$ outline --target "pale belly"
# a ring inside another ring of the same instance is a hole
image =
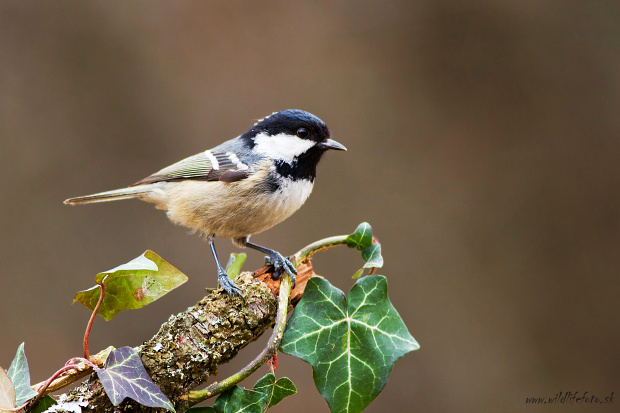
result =
[[[235,239],[258,233],[268,229],[287,218],[302,206],[312,191],[313,183],[301,180],[297,181],[288,180],[274,193],[257,193],[255,183],[252,178],[232,183],[205,181],[193,181],[171,182],[161,186],[160,196],[144,200],[156,203],[158,208],[165,209],[170,220],[178,224],[200,232],[205,235],[215,234],[216,236]]]

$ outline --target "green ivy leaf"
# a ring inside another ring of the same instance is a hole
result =
[[[277,405],[283,398],[297,393],[296,387],[290,379],[285,377],[276,381],[275,374],[269,373],[257,381],[253,390],[261,392],[267,396],[265,403],[267,408]]]
[[[357,249],[361,252],[362,258],[365,262],[364,266],[354,274],[352,278],[356,279],[363,275],[364,269],[371,268],[381,268],[383,265],[383,258],[381,255],[381,245],[373,238],[371,225],[366,222],[359,225],[353,234],[347,236],[346,241],[348,247]]]
[[[118,406],[126,397],[128,397],[147,407],[159,407],[167,409],[174,412],[174,407],[168,399],[153,382],[145,369],[139,356],[132,347],[122,347],[112,351],[106,359],[105,368],[96,371],[108,397],[114,406]]]
[[[36,405],[31,411],[30,413],[42,413],[44,412],[52,406],[58,403],[56,401],[52,396],[48,395],[45,395]]]
[[[383,265],[383,258],[381,254],[381,245],[377,243],[369,246],[364,249],[361,254],[363,259],[366,263],[364,264],[363,268],[381,268]]]
[[[370,224],[366,222],[362,222],[364,223],[359,224],[354,233],[349,235],[346,240],[348,247],[352,248],[356,248],[360,251],[362,251],[369,246],[372,245],[372,230]]]
[[[24,343],[21,343],[7,373],[15,388],[16,398],[15,405],[20,406],[37,395],[38,393],[30,387],[30,376],[28,364],[24,350]]]
[[[246,259],[247,254],[243,253],[231,253],[229,260],[226,267],[226,271],[228,275],[231,279],[235,279],[240,273],[243,265]]]
[[[313,375],[316,386],[328,403],[332,412],[360,413],[382,390],[387,382],[395,360],[407,353],[420,347],[408,331],[402,320],[387,297],[387,279],[382,276],[368,276],[358,280],[351,290],[347,299],[342,291],[334,287],[326,279],[314,277],[309,280],[303,296],[289,321],[280,346],[282,352],[301,358],[313,367]]]
[[[362,276],[364,272],[365,268],[361,267],[352,277],[354,279],[356,279]]]
[[[127,263],[108,271],[98,274],[94,280],[98,284],[105,283],[105,295],[101,306],[98,313],[108,321],[120,311],[130,309],[139,309],[151,303],[187,281],[187,276],[161,258],[155,253],[149,250],[142,255]],[[95,308],[100,295],[100,287],[97,285],[87,290],[81,291],[76,294],[74,302],[78,301],[91,310]]]
[[[261,413],[269,408],[279,403],[283,398],[296,393],[297,389],[290,379],[286,378],[282,378],[276,381],[274,374],[269,373],[257,381],[252,391],[239,386],[235,386],[220,395],[212,407],[194,407],[187,410],[188,413],[236,413],[240,412],[255,413]]]
[[[250,413],[262,413],[263,409],[262,408],[267,398],[265,394],[261,392],[252,390],[248,390],[238,386],[234,386],[234,387],[221,394],[213,405],[213,407],[217,413],[235,413],[239,412]]]
[[[7,374],[4,369],[0,368],[0,411],[4,411],[4,409],[12,409],[15,407],[16,397],[15,387]]]

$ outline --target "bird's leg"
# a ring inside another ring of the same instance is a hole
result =
[[[293,287],[294,289],[296,282],[296,277],[297,271],[294,265],[286,258],[276,251],[250,242],[245,238],[241,238],[236,240],[235,241],[239,244],[256,250],[268,255],[267,256],[268,260],[268,264],[273,266],[275,270],[272,278],[277,279],[281,276],[282,271],[286,271],[291,278]]]
[[[221,265],[215,249],[214,242],[214,235],[210,235],[205,238],[208,242],[215,260],[216,265],[218,269],[218,278],[219,282],[223,289],[227,292],[229,296],[236,294],[242,297],[242,293],[238,286],[230,279],[225,270]]]

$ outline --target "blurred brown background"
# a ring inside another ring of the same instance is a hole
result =
[[[17,0],[0,3],[0,365],[7,368],[19,343],[24,340],[34,382],[45,379],[69,358],[81,354],[81,338],[90,312],[71,303],[74,292],[91,286],[95,275],[153,249],[191,277],[188,283],[144,310],[123,313],[109,323],[97,319],[90,347],[96,351],[107,346],[137,345],[152,335],[169,315],[191,306],[216,279],[212,259],[204,242],[167,222],[165,215],[148,204],[132,201],[72,208],[61,204],[65,198],[125,186],[175,161],[211,147],[244,131],[256,119],[283,108],[303,108],[321,117],[349,152],[327,154],[320,167],[314,194],[297,215],[253,240],[288,254],[321,237],[351,232],[361,221],[369,221],[382,241],[391,299],[422,348],[398,361],[387,387],[367,412],[404,411],[421,412],[542,411],[525,405],[525,397],[553,396],[560,391],[586,391],[604,397],[615,391],[620,405],[620,313],[618,272],[620,261],[620,3],[613,1],[413,1],[269,2],[128,1],[36,2]],[[310,366],[283,354],[277,374],[291,377],[301,391],[273,411],[326,412],[328,407],[312,385]],[[362,261],[347,248],[325,252],[315,259],[317,270],[346,292],[354,284],[350,277]],[[240,367],[258,352],[258,345],[241,353],[236,364],[221,369],[224,376]],[[235,249],[226,239],[217,244],[223,258]],[[260,267],[262,256],[250,251],[248,268]],[[595,411],[614,411],[614,406],[594,406]]]

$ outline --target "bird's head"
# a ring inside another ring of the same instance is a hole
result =
[[[317,117],[305,111],[294,109],[287,109],[273,114],[258,121],[245,135],[251,139],[251,144],[255,153],[268,157],[274,160],[291,164],[298,162],[311,163],[316,164],[324,152],[330,149],[339,150],[347,150],[343,145],[331,139],[329,130],[323,121]]]

